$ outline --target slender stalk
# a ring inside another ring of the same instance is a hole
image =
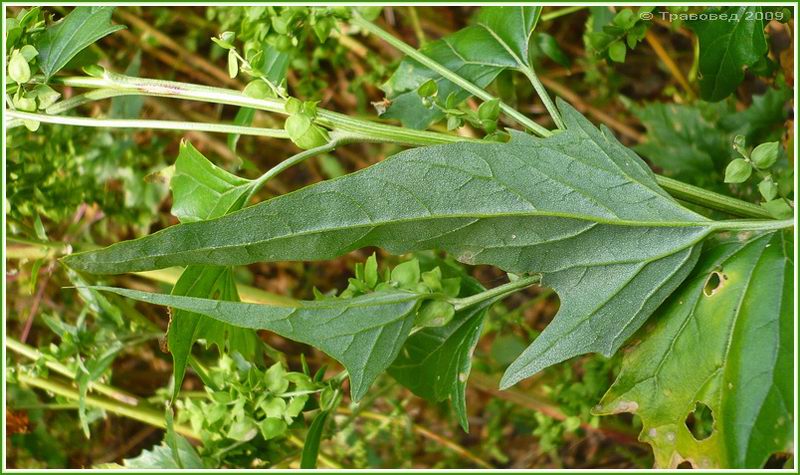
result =
[[[118,415],[126,417],[164,429],[167,425],[162,412],[148,407],[127,405],[113,400],[87,395],[85,399],[87,406],[99,408]],[[16,376],[21,383],[41,389],[72,400],[80,400],[80,395],[77,390],[63,384],[53,381],[21,373]],[[175,432],[190,438],[201,439],[191,428],[186,426],[174,424]]]
[[[258,99],[249,97],[238,91],[186,83],[139,78],[108,74],[109,78],[81,77],[56,77],[52,81],[69,86],[83,88],[110,89],[118,91],[123,95],[138,95],[168,97],[253,108],[270,112],[285,114],[284,101],[277,99]],[[413,130],[356,118],[319,108],[316,122],[337,131],[349,132],[351,140],[359,140],[399,144],[407,146],[423,146],[464,141],[480,142],[479,140],[455,135],[436,132]],[[759,206],[662,176],[656,175],[657,182],[674,197],[714,210],[722,211],[739,217],[772,219],[770,215]]]
[[[114,97],[127,95],[127,92],[114,89],[97,89],[73,96],[69,98],[58,102],[48,107],[45,111],[47,114],[54,115],[62,113],[85,104]]]
[[[537,94],[545,106],[549,114],[553,120],[557,128],[562,130],[566,128],[558,110],[536,74],[533,66],[528,66],[530,67],[520,69],[527,78],[528,78]]]
[[[490,101],[496,98],[481,88],[463,78],[414,48],[357,14],[354,14],[351,23],[360,27],[383,40],[415,60],[484,101]],[[552,135],[550,131],[530,119],[505,103],[500,102],[500,109],[507,115],[523,126],[544,137]]]
[[[584,9],[589,7],[585,5],[580,5],[576,6],[567,7],[555,10],[541,15],[540,17],[540,21],[549,21]]]
[[[426,39],[425,34],[421,26],[418,14],[415,6],[411,5],[406,7],[411,25],[417,39],[420,48],[426,44]]]
[[[770,231],[788,228],[794,226],[794,219],[788,219],[786,220],[730,220],[714,222],[712,226],[714,230],[719,231]]]
[[[542,280],[539,274],[526,277],[523,277],[511,282],[468,297],[452,299],[450,301],[454,306],[457,311],[483,302],[492,299],[499,299],[517,291],[538,283]]]
[[[111,386],[96,382],[90,382],[89,387],[97,392],[129,405],[137,405],[138,401],[136,397]],[[5,346],[10,350],[29,359],[36,361],[44,356],[37,349],[20,342],[9,336],[6,339]],[[57,361],[45,359],[45,365],[50,369],[66,377],[74,380],[77,376],[75,372],[65,365]]]
[[[189,130],[207,132],[257,136],[289,139],[288,134],[282,129],[272,129],[211,123],[202,123],[178,121],[126,119],[99,119],[84,117],[77,117],[32,113],[16,111],[6,111],[8,117],[18,119],[65,125],[102,128],[147,129],[189,131]]]
[[[82,76],[53,78],[52,82],[74,87],[100,89],[113,89],[119,91],[121,95],[139,95],[176,98],[251,108],[286,115],[285,100],[274,98],[261,99],[251,97],[234,90],[180,82],[139,78],[106,72],[103,78]],[[323,126],[336,129],[359,137],[363,140],[416,146],[431,145],[461,141],[465,138],[456,135],[414,130],[353,118],[343,114],[320,109],[315,122]]]
[[[755,218],[772,219],[771,215],[764,209],[757,205],[691,185],[660,175],[656,175],[656,182],[674,197],[706,208],[725,212],[737,216],[751,218]]]
[[[332,151],[339,145],[344,142],[347,138],[332,138],[329,142],[321,146],[306,150],[292,156],[273,167],[252,182],[251,186],[251,190],[246,198],[245,203],[249,202],[253,195],[268,181],[285,170],[314,156]]]

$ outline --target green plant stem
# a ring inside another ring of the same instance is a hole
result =
[[[773,231],[788,228],[794,226],[794,219],[788,219],[786,220],[728,220],[715,222],[712,226],[716,231]]]
[[[521,69],[524,75],[528,78],[552,119],[558,129],[562,130],[566,128],[558,110],[541,82],[535,72],[534,67],[531,66]]]
[[[256,99],[245,95],[238,91],[186,83],[138,78],[107,73],[107,78],[83,77],[55,77],[52,82],[80,88],[113,89],[124,95],[140,95],[179,98],[221,104],[253,108],[285,115],[284,101],[277,99]],[[361,140],[366,141],[392,143],[408,146],[424,146],[464,141],[481,142],[477,139],[436,132],[413,130],[351,117],[319,108],[316,123],[339,131],[348,132],[352,141]],[[658,184],[675,197],[708,209],[722,211],[739,217],[772,219],[770,215],[757,205],[716,193],[656,174]]]
[[[720,194],[698,187],[684,183],[680,181],[660,175],[656,175],[656,182],[674,197],[696,205],[715,210],[726,212],[735,216],[754,218],[772,219],[771,215],[763,208],[757,205],[734,198]]]
[[[60,114],[85,104],[100,100],[126,95],[126,92],[114,89],[97,89],[73,96],[67,99],[58,102],[45,109],[45,113],[52,115]]]
[[[258,136],[288,139],[288,134],[282,129],[271,129],[211,123],[202,123],[178,121],[125,119],[101,119],[32,113],[16,111],[6,111],[7,116],[14,119],[26,120],[56,124],[88,127],[109,128],[174,130],[183,131],[196,131],[231,134]]]
[[[99,89],[114,89],[122,95],[141,95],[159,97],[178,98],[190,100],[252,108],[269,112],[287,115],[284,100],[275,98],[258,99],[246,95],[238,91],[227,89],[180,82],[139,78],[106,72],[103,78],[82,76],[53,78],[52,82],[73,87]],[[382,142],[416,146],[438,144],[462,141],[463,137],[433,132],[412,130],[354,118],[334,112],[320,109],[315,122],[320,125],[347,133],[364,141]]]
[[[574,6],[562,8],[549,12],[540,16],[540,21],[548,21],[579,11],[589,7],[584,5],[580,5],[578,6]]]
[[[266,182],[287,169],[317,155],[332,151],[338,146],[348,139],[344,138],[333,138],[327,143],[321,146],[306,150],[296,154],[283,161],[271,168],[251,183],[251,189],[244,203],[249,202],[252,197]]]
[[[414,48],[357,14],[354,14],[351,23],[378,37],[433,71],[484,101],[490,101],[496,98],[481,88],[463,78]],[[550,131],[530,119],[505,103],[500,102],[500,109],[507,115],[526,128],[544,137],[552,135]]]
[[[425,34],[421,26],[418,14],[415,6],[411,5],[406,7],[411,25],[416,37],[420,47],[424,46],[426,43],[426,39]]]
[[[134,405],[138,404],[138,399],[134,396],[111,386],[95,382],[90,382],[89,387],[93,390],[119,401],[130,405]],[[20,342],[7,335],[5,343],[6,348],[22,356],[35,361],[45,356],[37,350],[37,349]],[[77,376],[73,370],[59,362],[49,359],[45,359],[45,365],[50,369],[66,377],[74,380]]]
[[[499,299],[522,289],[541,282],[541,275],[534,275],[520,278],[516,280],[468,297],[452,299],[450,301],[454,306],[457,311],[483,302],[492,299]]]
[[[152,408],[141,406],[134,406],[123,404],[117,401],[86,395],[85,400],[86,404],[122,416],[161,428],[166,429],[167,424],[162,412]],[[16,376],[21,383],[41,389],[72,400],[80,401],[80,395],[77,390],[63,384],[53,381],[21,373]],[[201,439],[190,427],[175,424],[174,428],[177,433],[195,439]]]

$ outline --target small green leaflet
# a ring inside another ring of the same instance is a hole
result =
[[[399,356],[388,369],[389,374],[419,397],[436,402],[450,399],[454,410],[463,429],[468,432],[465,391],[472,363],[472,354],[480,336],[487,310],[493,302],[487,301],[481,304],[458,311],[451,321],[445,326],[424,328],[409,337]],[[477,282],[457,270],[453,273],[461,278],[461,297],[473,295],[486,289]],[[439,266],[447,271],[449,267],[443,263]]]
[[[653,446],[657,466],[674,468],[687,459],[696,468],[762,468],[770,455],[777,452],[792,452],[792,432],[794,417],[792,412],[793,336],[793,248],[790,231],[756,235],[747,241],[729,240],[704,251],[697,267],[682,286],[657,312],[653,326],[641,336],[643,341],[626,355],[621,373],[596,410],[600,414],[631,412],[641,416],[643,426],[640,438]],[[698,402],[708,405],[713,415],[713,430],[707,438],[696,440],[684,423]]]
[[[744,67],[753,65],[768,52],[768,48],[764,33],[763,8],[758,6],[735,6],[737,7],[708,8],[705,12],[728,16],[724,19],[709,20],[705,19],[687,23],[698,35],[700,52],[699,63],[701,97],[708,101],[720,101],[732,93],[744,78]]]
[[[251,181],[235,176],[216,166],[209,161],[188,142],[182,141],[170,184],[173,196],[172,214],[184,222],[191,222],[218,217],[242,207],[250,190]],[[173,358],[174,398],[178,395],[194,341],[204,339],[207,346],[216,345],[222,352],[227,348],[234,349],[247,358],[254,357],[259,346],[258,336],[250,330],[239,328],[198,314],[176,309],[171,315],[167,336],[168,346]],[[239,301],[231,267],[189,265],[184,270],[172,290],[171,294],[205,298],[215,296],[221,300]]]
[[[180,146],[179,156],[176,160],[174,173],[170,181],[170,185],[173,196],[173,203],[171,211],[182,223],[199,221],[218,217],[243,207],[244,201],[251,189],[251,181],[234,175],[216,166],[207,159],[194,147],[188,141],[183,141]]]
[[[93,43],[107,35],[126,27],[111,24],[111,17],[114,7],[98,6],[90,7],[76,7],[62,20],[48,27],[35,46],[39,52],[38,61],[47,81],[81,51]]]
[[[395,360],[413,325],[417,306],[422,299],[431,298],[431,294],[417,294],[404,291],[372,293],[350,299],[329,299],[318,301],[298,301],[294,307],[286,307],[152,293],[109,287],[93,287],[93,289],[115,293],[139,301],[166,306],[192,313],[201,314],[237,327],[271,331],[289,339],[310,345],[321,350],[344,365],[349,372],[351,387],[351,396],[354,401],[360,400],[374,381]]]
[[[487,7],[481,8],[475,18],[474,25],[462,29],[439,40],[426,44],[420,51],[440,64],[481,88],[486,87],[505,69],[521,70],[529,67],[529,40],[541,12],[541,7]],[[422,129],[444,117],[444,113],[435,107],[427,109],[417,93],[418,87],[432,78],[437,82],[439,99],[444,102],[451,93],[456,94],[458,104],[470,97],[469,93],[412,59],[407,57],[401,63],[393,75],[382,87],[392,104],[381,117],[398,119],[407,127]]]
[[[607,129],[598,129],[562,100],[559,104],[567,129],[543,140],[517,132],[509,143],[458,143],[407,150],[362,171],[283,195],[217,219],[175,226],[141,239],[116,244],[102,250],[70,255],[63,260],[68,266],[92,273],[120,273],[191,264],[242,265],[255,262],[329,259],[366,246],[379,246],[395,254],[431,249],[444,249],[463,263],[493,265],[518,274],[542,273],[544,284],[557,290],[563,306],[553,322],[508,370],[502,382],[504,388],[552,364],[590,351],[612,355],[685,277],[697,259],[697,244],[714,229],[714,222],[683,208],[657,185],[652,173],[640,158],[619,143]]]

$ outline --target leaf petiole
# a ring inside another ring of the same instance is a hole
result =
[[[536,74],[533,67],[531,66],[519,70],[528,78],[555,124],[557,128],[561,130],[565,129],[565,126],[561,117],[555,105]]]
[[[785,220],[734,220],[718,221],[713,223],[712,226],[716,231],[770,231],[788,228],[794,226],[794,219],[787,219]]]
[[[541,274],[536,274],[529,276],[520,278],[511,282],[502,285],[468,297],[451,299],[449,301],[455,308],[456,311],[490,300],[497,300],[513,293],[540,282],[541,278]]]
[[[341,144],[351,139],[351,137],[345,136],[341,136],[337,138],[333,138],[327,143],[317,147],[305,150],[290,157],[268,170],[258,178],[252,181],[250,190],[244,202],[248,203],[256,192],[268,181],[285,170],[314,156],[332,151]]]

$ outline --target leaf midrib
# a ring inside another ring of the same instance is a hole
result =
[[[148,254],[145,258],[150,259],[209,251],[218,251],[256,245],[304,236],[364,228],[376,228],[396,224],[405,224],[443,219],[490,219],[522,217],[551,217],[590,222],[612,226],[674,228],[707,228],[708,232],[712,231],[714,222],[709,220],[701,221],[657,221],[615,220],[605,219],[593,216],[575,215],[564,213],[533,211],[511,212],[485,214],[454,213],[452,214],[409,218],[342,226],[313,229],[308,231],[294,232],[266,239],[212,247],[199,247],[184,251],[154,254]],[[181,226],[188,227],[204,226],[213,221],[237,215],[233,214],[210,220],[181,224]],[[105,264],[119,264],[143,259],[142,258],[111,261],[100,261]],[[703,238],[708,233],[703,233],[695,242]],[[152,235],[139,239],[149,239]],[[172,228],[167,228],[164,232],[168,232]],[[114,249],[112,245],[109,250]]]

